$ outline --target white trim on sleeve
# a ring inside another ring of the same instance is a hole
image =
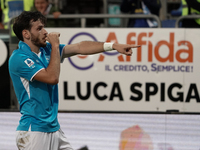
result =
[[[36,72],[31,78],[30,81],[32,82],[35,75],[40,71],[46,68],[42,68]]]

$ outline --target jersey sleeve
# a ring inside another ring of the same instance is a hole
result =
[[[32,81],[33,77],[41,70],[44,69],[44,66],[40,64],[40,61],[38,60],[32,59],[28,56],[24,54],[24,55],[21,54],[11,58],[9,62],[9,68],[10,72],[18,76],[26,79],[30,81]]]
[[[64,48],[65,44],[61,44],[59,45],[60,57],[61,57],[61,62],[63,62],[62,54],[63,55],[63,48]],[[46,46],[47,50],[45,49],[47,54],[48,53],[47,51],[49,51],[49,56],[51,52],[51,48],[52,48],[50,43],[47,43],[47,46]],[[50,50],[50,51],[49,51]]]
[[[61,63],[64,61],[63,54],[63,49],[65,45],[66,44],[60,44],[59,49],[60,49],[60,53]]]
[[[46,51],[46,53],[49,53],[47,51],[49,51],[51,53],[51,49],[52,49],[52,47],[50,43],[47,43],[45,51]],[[62,52],[65,45],[65,44],[59,44],[59,51],[60,51],[60,56],[62,56]],[[49,50],[50,50],[50,51]]]

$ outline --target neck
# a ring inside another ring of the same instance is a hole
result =
[[[25,43],[30,47],[31,51],[36,53],[37,55],[40,51],[39,47],[35,45],[30,41],[26,41]]]
[[[39,47],[38,47],[34,45],[34,46],[31,47],[30,45],[30,47],[32,52],[35,52],[37,55],[40,51]]]

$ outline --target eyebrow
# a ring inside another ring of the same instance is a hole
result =
[[[42,25],[38,25],[37,28],[42,27],[44,27],[43,23]]]

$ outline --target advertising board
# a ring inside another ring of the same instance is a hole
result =
[[[200,150],[200,145],[199,141],[200,137],[200,133],[199,129],[200,123],[200,115],[162,114],[146,114],[108,113],[58,113],[58,119],[60,123],[62,131],[64,132],[67,138],[74,150],[128,150],[132,149],[143,150]],[[20,116],[20,112],[0,112],[0,119],[4,121],[0,121],[0,148],[3,150],[13,150],[17,149],[16,145],[15,132]]]
[[[200,102],[199,91],[200,87],[199,80],[200,72],[198,68],[199,66],[199,59],[200,53],[199,49],[200,45],[200,31],[195,29],[139,29],[135,28],[131,29],[123,28],[99,29],[93,28],[73,29],[67,29],[61,28],[56,30],[61,33],[60,43],[65,44],[73,44],[84,40],[108,42],[125,43],[137,45],[141,45],[141,47],[137,49],[133,49],[133,56],[129,57],[121,54],[115,51],[108,52],[87,56],[75,56],[65,59],[61,66],[61,71],[59,85],[59,95],[60,101],[59,110],[88,111],[160,111],[164,112],[168,110],[175,109],[181,112],[200,112]],[[55,31],[54,29],[47,28],[47,32]]]

